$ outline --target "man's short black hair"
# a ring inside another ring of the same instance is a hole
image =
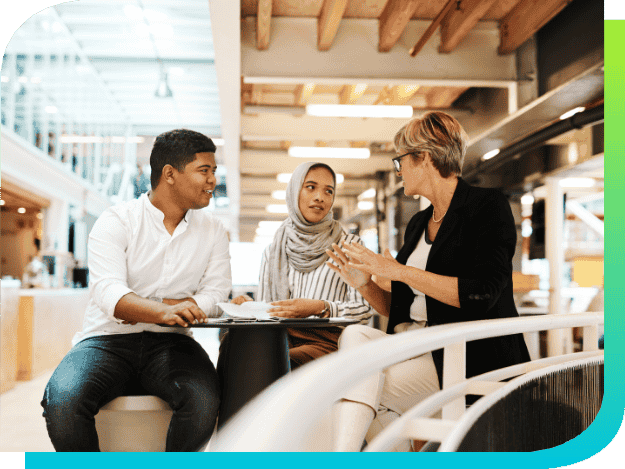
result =
[[[151,188],[155,190],[158,185],[164,166],[168,164],[172,166],[179,171],[183,171],[186,165],[194,160],[197,153],[215,153],[216,147],[212,140],[201,133],[185,129],[178,129],[166,132],[157,136],[150,156],[151,176]]]

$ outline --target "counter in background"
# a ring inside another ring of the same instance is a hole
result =
[[[0,323],[1,328],[0,345],[0,392],[4,392],[14,387],[17,375],[17,341],[18,315],[19,293],[21,282],[18,280],[4,280],[0,280],[1,290],[0,294],[1,300]]]
[[[71,348],[71,341],[75,333],[81,330],[85,311],[87,307],[89,296],[89,289],[79,289],[64,288],[60,289],[17,289],[18,297],[17,353],[17,380],[30,380],[47,370],[55,368]]]

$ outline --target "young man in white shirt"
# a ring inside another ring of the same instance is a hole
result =
[[[74,337],[72,349],[56,369],[47,385],[42,403],[49,435],[56,451],[100,451],[93,417],[103,405],[131,389],[139,388],[168,402],[173,412],[166,443],[166,451],[195,451],[205,446],[213,431],[220,403],[218,378],[213,364],[204,350],[192,337],[188,325],[217,315],[215,304],[226,300],[232,287],[228,238],[225,227],[207,212],[199,210],[209,205],[216,182],[215,144],[201,133],[183,129],[163,133],[157,137],[150,157],[152,190],[138,199],[108,208],[96,222],[89,236],[88,250],[90,300],[85,316],[83,330]]]

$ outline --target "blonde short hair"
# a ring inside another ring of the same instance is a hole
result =
[[[438,170],[442,177],[446,178],[453,174],[461,176],[464,157],[466,153],[468,136],[458,121],[447,113],[435,111],[413,119],[401,128],[394,137],[394,147],[399,151],[416,154],[426,152],[430,154],[434,167]]]

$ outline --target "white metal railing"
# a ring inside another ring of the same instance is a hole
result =
[[[558,369],[564,364],[568,366],[585,361],[603,360],[603,351],[597,350],[546,358],[497,370],[472,378],[435,394],[415,405],[382,431],[364,450],[370,452],[389,451],[403,440],[409,439],[442,442],[439,451],[454,451],[461,438],[480,415],[499,398],[520,386],[537,375],[543,375]],[[488,399],[481,399],[456,420],[443,420],[430,417],[449,402],[463,397],[468,394],[488,396]],[[519,377],[506,383],[499,382],[516,376]]]
[[[283,377],[256,397],[229,421],[213,438],[209,447],[210,451],[306,451],[310,433],[343,393],[364,378],[393,364],[436,349],[445,348],[445,359],[443,391],[435,396],[445,392],[453,386],[468,386],[461,392],[487,392],[498,388],[498,384],[479,383],[478,379],[464,380],[465,367],[458,367],[457,363],[465,363],[466,342],[487,338],[535,331],[582,327],[584,331],[584,351],[596,351],[598,347],[598,326],[603,323],[603,312],[557,315],[475,321],[432,327],[388,336],[354,349],[328,355],[312,362]],[[459,418],[465,410],[459,395],[448,404],[441,402],[443,409],[443,425]],[[503,375],[512,372],[517,374],[524,367],[527,372],[534,362],[493,372]],[[449,428],[441,428],[441,433],[447,432]],[[451,351],[456,355],[449,359]],[[454,392],[460,392],[458,387]]]

